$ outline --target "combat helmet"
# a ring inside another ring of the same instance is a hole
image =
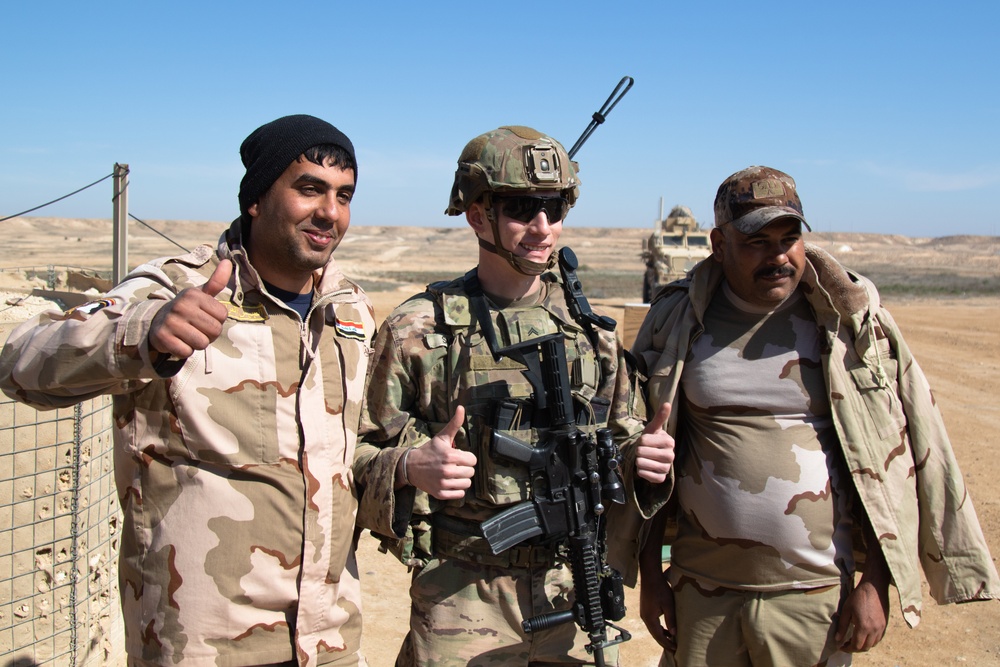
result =
[[[547,264],[532,262],[516,256],[501,245],[493,200],[493,195],[514,194],[526,194],[558,191],[571,208],[579,198],[579,181],[576,165],[559,142],[531,128],[522,126],[504,126],[478,136],[466,145],[459,159],[448,207],[445,212],[449,215],[459,215],[467,211],[477,200],[482,202],[493,233],[494,243],[479,239],[482,247],[501,256],[518,271],[527,275],[538,275],[552,266],[556,258],[555,252]]]

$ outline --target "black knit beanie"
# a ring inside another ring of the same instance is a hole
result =
[[[289,115],[265,124],[253,131],[243,142],[240,149],[241,158],[246,170],[240,186],[239,197],[240,211],[245,220],[249,220],[248,208],[256,202],[281,175],[288,166],[308,149],[318,145],[331,144],[339,146],[348,152],[354,162],[355,185],[357,181],[357,162],[353,146],[348,137],[328,122],[309,115]]]

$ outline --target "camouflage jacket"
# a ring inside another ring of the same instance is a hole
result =
[[[214,248],[204,244],[188,254],[140,265],[104,298],[66,312],[47,312],[14,330],[0,357],[0,381],[5,394],[41,409],[64,406],[100,394],[114,395],[116,481],[125,521],[120,553],[120,589],[129,655],[159,664],[234,665],[280,662],[360,664],[361,598],[352,544],[357,502],[351,467],[374,318],[369,298],[331,262],[316,277],[316,292],[307,325],[293,310],[266,294],[241,245],[238,220]],[[222,257],[234,260],[234,276],[218,297],[230,310],[221,335],[210,347],[158,374],[150,360],[147,338],[152,317],[181,289],[205,284]]]
[[[875,286],[869,280],[845,269],[820,248],[807,244],[807,263],[801,286],[814,314],[824,344],[823,363],[834,424],[857,497],[874,528],[900,598],[904,618],[911,627],[919,622],[922,605],[920,567],[937,602],[948,603],[1000,597],[1000,581],[928,383],[891,316],[881,305]],[[703,329],[703,315],[723,278],[720,264],[709,257],[694,268],[687,277],[659,290],[633,346],[641,372],[648,376],[650,402],[674,401],[689,348]],[[670,416],[667,430],[674,433],[679,420],[676,409]],[[644,536],[637,530],[637,540],[621,546],[636,549]]]
[[[505,507],[530,498],[527,469],[517,464],[506,465],[490,455],[489,447],[495,399],[512,398],[526,402],[531,393],[521,364],[506,357],[494,362],[480,326],[471,310],[463,277],[446,284],[439,284],[398,306],[377,333],[360,430],[362,439],[355,458],[355,476],[364,501],[358,524],[385,538],[395,554],[411,566],[435,554],[430,515],[440,513],[478,523]],[[643,516],[651,516],[665,500],[669,490],[634,478],[634,448],[645,419],[643,400],[635,400],[637,387],[627,371],[621,339],[613,332],[599,331],[597,351],[568,310],[558,276],[546,273],[547,295],[539,305],[490,311],[492,322],[504,345],[560,331],[565,336],[574,402],[590,411],[590,430],[607,424],[621,450],[626,496]],[[456,437],[456,446],[474,451],[478,460],[472,492],[462,501],[440,502],[410,486],[393,492],[396,464],[407,448],[423,446],[448,422],[459,404],[466,408],[465,424]],[[540,433],[528,424],[510,434],[525,442],[537,443]]]

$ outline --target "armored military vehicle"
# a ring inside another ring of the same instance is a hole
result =
[[[654,222],[654,231],[649,238],[643,240],[643,248],[641,256],[647,267],[643,282],[643,302],[647,304],[660,286],[680,278],[700,260],[711,255],[710,230],[701,228],[688,206],[675,206],[665,219],[662,214],[662,199],[660,218]]]

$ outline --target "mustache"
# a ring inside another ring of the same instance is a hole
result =
[[[760,269],[754,273],[755,278],[769,278],[790,277],[794,277],[795,273],[794,268],[787,264],[779,267],[769,267]]]

